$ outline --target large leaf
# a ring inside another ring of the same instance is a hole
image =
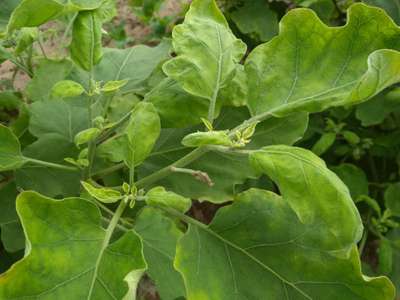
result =
[[[33,190],[50,197],[65,197],[79,194],[81,175],[79,171],[74,172],[51,168],[43,166],[32,165],[17,170],[16,175],[16,182],[18,186],[24,190]],[[24,149],[24,155],[31,158],[53,163],[64,164],[64,159],[68,157],[77,157],[79,151],[73,143],[58,135],[54,134],[46,134],[33,143],[28,146]]]
[[[311,112],[319,111],[331,106],[350,105],[367,100],[389,85],[399,81],[400,59],[400,54],[392,50],[376,50],[385,48],[394,49],[400,49],[400,43],[398,38],[400,30],[388,16],[380,9],[369,7],[363,4],[355,4],[349,9],[347,25],[340,27],[329,27],[322,23],[313,11],[308,9],[298,9],[292,10],[280,21],[280,35],[267,43],[259,46],[250,54],[246,62],[249,86],[249,106],[253,116],[269,111],[274,114],[281,116],[299,110]]]
[[[83,69],[87,71],[91,71],[93,67],[101,60],[103,54],[102,49],[102,20],[96,12],[92,11],[84,11],[79,13],[74,22],[72,34],[72,41],[70,46],[71,56],[75,63]]]
[[[23,231],[18,218],[15,205],[15,200],[18,194],[16,188],[15,183],[11,182],[6,185],[0,189],[0,217],[1,239],[2,243],[4,247],[7,251],[12,252],[23,249],[25,245],[25,241]]]
[[[35,70],[34,78],[29,82],[27,86],[26,91],[31,101],[45,101],[51,99],[51,94],[53,86],[58,82],[64,80],[71,72],[73,68],[73,63],[69,60],[56,60],[42,59]]]
[[[205,98],[215,104],[219,91],[233,78],[238,63],[243,56],[246,50],[245,44],[233,35],[224,17],[213,0],[194,0],[190,9],[186,15],[184,23],[174,27],[173,34],[173,47],[178,56],[164,64],[163,69],[166,74],[180,83],[184,90],[194,95]]]
[[[202,299],[313,299],[392,300],[394,296],[394,288],[388,279],[383,277],[367,278],[362,275],[356,244],[360,236],[362,225],[357,211],[344,184],[313,154],[305,150],[281,146],[277,146],[254,152],[251,158],[252,163],[272,177],[281,189],[282,197],[264,190],[252,189],[239,195],[231,206],[221,208],[209,227],[191,220],[188,232],[178,243],[175,267],[183,274],[189,300]]]
[[[26,161],[22,155],[21,151],[21,147],[18,139],[9,128],[5,126],[0,124],[0,171],[11,170],[16,169],[24,165]]]
[[[73,104],[61,101],[42,101],[34,103],[30,107],[31,117],[29,129],[31,133],[37,137],[41,137],[48,134],[55,134],[63,138],[68,141],[73,142],[76,134],[89,127],[88,112],[86,108],[72,105]]]
[[[5,31],[10,17],[13,11],[18,5],[20,1],[21,0],[2,0],[0,4],[0,37],[4,31]]]
[[[171,42],[165,41],[155,47],[151,47],[140,45],[125,49],[121,49],[105,48],[103,57],[101,61],[94,69],[94,76],[97,81],[128,80],[128,83],[121,89],[124,91],[139,89],[141,84],[148,78],[160,62],[167,59],[169,55],[170,43]]]
[[[105,231],[101,226],[101,215],[97,207],[91,202],[77,198],[71,198],[63,200],[55,200],[45,197],[33,192],[24,192],[17,198],[17,208],[29,245],[26,256],[0,277],[0,298],[4,299],[23,298],[48,299],[121,299],[129,292],[127,280],[140,277],[146,267],[142,254],[142,247],[140,238],[132,231],[126,232],[122,237],[112,244],[108,244]],[[135,298],[131,294],[130,299]]]
[[[163,300],[174,300],[185,295],[185,291],[182,278],[178,272],[173,267],[173,263],[177,241],[184,235],[178,228],[174,221],[162,214],[159,210],[152,208],[145,208],[139,215],[135,222],[135,229],[142,239],[143,243],[143,251],[148,267],[147,273],[155,281],[158,292]]]

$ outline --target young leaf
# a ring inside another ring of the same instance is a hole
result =
[[[72,41],[70,47],[71,57],[78,66],[87,71],[91,71],[96,64],[101,60],[103,54],[101,40],[102,42],[102,21],[96,13],[95,11],[83,11],[79,13],[74,22],[72,36]]]
[[[143,251],[145,259],[148,265],[147,273],[155,282],[158,292],[162,300],[174,300],[179,298],[185,296],[185,287],[181,275],[173,268],[173,263],[177,241],[183,236],[175,221],[169,218],[155,208],[146,207],[140,213],[135,222],[135,230],[141,237],[143,241]]]
[[[109,81],[104,84],[104,85],[101,89],[102,92],[113,92],[118,90],[125,86],[128,82],[128,80],[124,79],[126,80]]]
[[[112,139],[100,145],[99,150],[100,155],[108,158],[112,161],[118,162],[116,161],[124,160],[128,166],[141,164],[151,152],[156,141],[160,133],[160,120],[154,107],[151,103],[143,102],[139,102],[135,107],[132,113],[128,124],[124,131],[122,136],[116,139]],[[117,144],[120,151],[114,154]]]
[[[75,136],[74,141],[77,146],[79,146],[83,144],[85,144],[95,139],[101,132],[101,130],[97,128],[89,128],[80,132]]]
[[[198,147],[208,145],[218,145],[230,147],[234,145],[232,141],[229,137],[227,133],[227,131],[210,131],[208,132],[198,132],[192,133],[184,137],[183,141],[182,139],[182,144],[187,147]]]
[[[184,90],[194,95],[208,99],[211,105],[215,107],[220,89],[226,85],[233,77],[235,73],[236,67],[246,51],[246,45],[240,40],[233,35],[224,16],[219,10],[214,0],[196,0],[192,2],[190,9],[186,15],[184,23],[174,27],[173,34],[173,46],[177,56],[164,64],[163,69],[166,74],[180,83]],[[214,118],[214,115],[208,117]]]
[[[336,133],[332,132],[326,132],[328,133],[324,133],[317,142],[313,145],[312,150],[315,154],[320,156],[330,149],[331,147],[334,143],[336,139]]]
[[[21,152],[21,147],[18,139],[9,128],[1,124],[0,125],[0,171],[12,170],[17,169],[21,167],[26,163],[26,159],[23,156]]]
[[[37,40],[39,32],[37,28],[22,28],[19,33],[17,39],[17,44],[15,48],[15,55],[19,55],[35,42]]]
[[[345,299],[391,300],[394,296],[394,289],[389,280],[383,277],[373,278],[365,278],[361,273],[360,262],[356,246],[362,232],[361,220],[345,186],[333,173],[328,170],[323,162],[309,151],[285,146],[271,146],[255,152],[250,157],[251,163],[260,171],[270,176],[278,184],[282,197],[264,190],[252,189],[237,196],[233,205],[221,208],[209,226],[186,219],[190,225],[187,233],[178,243],[175,266],[183,276],[186,286],[188,299],[203,299],[213,294],[213,299],[239,299],[245,297],[255,299],[264,299],[267,295],[269,299],[319,299],[322,294],[325,300]]]
[[[340,27],[328,27],[320,21],[312,10],[306,9],[299,9],[291,10],[281,21],[279,35],[270,42],[259,46],[251,53],[246,61],[246,70],[248,75],[249,89],[249,108],[254,116],[269,111],[275,115],[283,116],[295,111],[317,112],[332,106],[347,105],[359,103],[369,99],[385,88],[399,81],[400,53],[392,50],[376,50],[385,48],[392,49],[400,49],[400,45],[396,38],[400,30],[382,10],[361,4],[355,4],[349,9],[347,25]]]
[[[33,192],[24,192],[17,198],[17,208],[29,245],[26,256],[3,275],[0,282],[0,299],[6,299],[19,298],[23,297],[41,299],[122,299],[132,288],[128,288],[128,278],[131,284],[135,278],[137,283],[146,268],[146,264],[142,255],[142,244],[140,239],[132,229],[116,241],[109,245],[105,231],[101,226],[101,215],[98,209],[92,202],[77,198],[72,198],[61,200],[54,200]]]
[[[57,82],[52,88],[51,93],[52,97],[57,98],[62,98],[75,97],[79,96],[85,92],[85,90],[83,86],[76,82],[71,80],[64,80]]]
[[[163,187],[159,186],[151,189],[147,192],[146,197],[146,203],[151,206],[156,206],[170,207],[174,209],[184,213],[190,209],[191,205],[191,200],[177,194],[173,192],[167,191]]]
[[[84,188],[90,195],[91,196],[100,201],[104,203],[114,203],[120,200],[121,200],[122,196],[120,192],[112,189],[101,187],[102,188],[95,187],[89,183],[87,182],[82,181],[81,183]]]

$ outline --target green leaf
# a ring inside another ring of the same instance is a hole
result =
[[[207,117],[209,102],[203,98],[192,95],[183,90],[179,83],[169,77],[163,80],[145,96],[145,101],[152,102],[160,116],[163,129],[164,128],[182,128],[200,123],[201,117]]]
[[[125,49],[121,49],[105,48],[103,57],[101,61],[94,69],[94,77],[96,81],[111,81],[128,80],[128,83],[121,89],[124,91],[138,90],[142,89],[143,82],[149,78],[151,74],[158,65],[169,57],[170,42],[164,41],[155,47],[151,47],[140,45]]]
[[[384,49],[400,49],[400,45],[397,39],[400,30],[382,10],[366,6],[362,4],[355,4],[349,9],[347,25],[340,27],[328,27],[319,20],[314,12],[308,9],[293,9],[281,21],[279,35],[270,42],[259,46],[249,55],[245,65],[248,76],[249,88],[249,107],[253,115],[268,114],[283,116],[295,111],[317,112],[333,106],[350,105],[362,102],[372,97],[385,88],[399,81],[400,55],[397,51]]]
[[[5,299],[19,298],[56,299],[122,299],[128,292],[127,279],[136,277],[136,284],[146,267],[143,257],[141,240],[134,231],[129,231],[112,244],[108,244],[105,230],[101,226],[101,215],[98,209],[92,202],[77,198],[72,198],[61,200],[54,200],[33,192],[24,192],[17,198],[17,208],[29,245],[26,256],[2,276],[0,283],[0,298]]]
[[[198,147],[208,145],[218,145],[230,147],[234,145],[232,141],[229,137],[227,131],[210,131],[208,132],[198,132],[192,133],[184,137],[183,141],[182,139],[182,144],[187,147]]]
[[[356,118],[361,121],[363,126],[370,126],[379,124],[383,122],[387,116],[388,116],[393,112],[400,110],[400,89],[395,89],[388,92],[383,92],[379,94],[369,101],[368,101],[357,106],[356,111]]]
[[[245,1],[243,6],[239,7],[230,14],[230,16],[241,32],[249,36],[253,39],[257,41],[265,42],[269,40],[278,33],[278,20],[276,12],[272,10],[266,2],[262,0],[254,0],[252,1]]]
[[[334,143],[336,139],[336,133],[332,132],[326,132],[328,133],[324,133],[317,142],[313,145],[312,150],[315,154],[320,156],[330,149]]]
[[[168,76],[179,82],[183,89],[191,94],[208,99],[212,103],[216,103],[218,98],[218,94],[221,89],[228,84],[235,74],[237,65],[246,51],[246,45],[240,40],[233,35],[223,15],[219,10],[214,0],[196,0],[192,2],[190,9],[186,15],[184,23],[174,27],[173,34],[173,46],[177,56],[164,64],[163,69]]]
[[[60,16],[64,8],[63,4],[55,0],[24,0],[16,7],[11,16],[7,27],[7,31],[11,32],[17,29],[20,29],[24,27],[35,27],[47,22]]]
[[[20,1],[21,0],[4,0],[0,2],[0,39],[6,30],[9,19],[13,11],[18,5]]]
[[[109,81],[104,84],[104,85],[101,89],[102,92],[113,92],[117,91],[123,87],[128,83],[128,80],[119,80],[117,81]]]
[[[135,221],[135,231],[141,236],[143,243],[143,251],[145,259],[148,265],[147,273],[155,282],[158,292],[162,300],[174,300],[185,295],[185,290],[182,278],[178,272],[174,269],[173,264],[177,242],[183,235],[174,221],[164,215],[158,210],[154,208],[146,207],[141,212]]]
[[[147,102],[139,102],[132,112],[129,122],[127,126],[118,138],[109,140],[100,145],[98,149],[99,155],[108,159],[114,162],[124,160],[128,166],[141,164],[151,152],[161,130],[159,117],[153,105]]]
[[[250,159],[251,163],[255,169],[267,174],[270,178],[278,184],[282,196],[296,213],[300,221],[307,224],[318,226],[318,232],[325,232],[326,238],[325,244],[320,246],[327,250],[331,250],[336,252],[350,250],[354,241],[358,241],[361,237],[362,231],[362,225],[359,213],[352,200],[348,189],[342,181],[331,171],[326,166],[324,161],[309,151],[301,148],[280,145],[266,147],[251,154]],[[331,203],[330,199],[335,199],[335,213],[332,215],[332,207],[326,203]],[[338,222],[338,216],[346,216],[345,222]],[[340,236],[336,233],[341,232]],[[324,187],[323,191],[320,187]]]
[[[363,2],[367,4],[372,5],[383,8],[393,19],[398,25],[400,22],[400,13],[399,8],[400,4],[399,0],[363,0]]]
[[[72,41],[70,47],[71,57],[76,64],[86,71],[91,71],[95,65],[99,63],[103,55],[102,48],[102,22],[98,15],[93,11],[81,11],[74,21],[72,33]]]
[[[17,192],[15,183],[11,182],[6,185],[0,189],[0,201],[1,205],[0,214],[1,241],[6,251],[10,252],[14,252],[23,249],[25,246],[25,241],[24,234],[17,215],[15,204],[15,200],[18,194]]]
[[[99,8],[103,3],[105,1],[97,0],[74,0],[68,1],[64,0],[60,1],[54,0],[22,0],[12,13],[6,30],[9,32],[26,27],[36,27],[49,21],[56,19],[65,14],[81,11],[92,10]],[[13,2],[12,8],[16,6]]]
[[[42,101],[34,103],[30,106],[31,119],[29,129],[32,134],[37,137],[41,137],[48,134],[55,134],[73,143],[76,135],[80,132],[89,127],[88,113],[85,107],[76,106],[61,100],[59,101]]]
[[[390,210],[392,214],[398,217],[400,217],[400,182],[397,183],[393,184],[392,184],[387,188],[384,194],[385,204],[386,207]]]
[[[21,152],[21,147],[18,139],[9,128],[5,126],[0,124],[0,171],[12,170],[17,169],[24,165],[26,161]]]
[[[393,265],[393,250],[390,241],[384,238],[380,240],[378,251],[379,263],[379,270],[380,274],[384,274],[386,275],[391,273]]]
[[[190,209],[191,205],[191,200],[175,193],[174,192],[166,191],[164,187],[158,186],[160,187],[155,187],[148,191],[146,195],[146,203],[151,206],[155,206],[170,207],[181,212],[185,213]]]
[[[93,140],[97,137],[98,137],[101,132],[101,130],[97,128],[89,128],[80,132],[75,136],[74,141],[77,146],[81,146],[79,145],[85,144]]]
[[[345,183],[349,190],[354,201],[357,201],[360,196],[369,194],[369,184],[368,179],[366,175],[363,170],[354,165],[346,163],[343,163],[338,166],[332,167],[331,170],[336,173],[341,180]]]
[[[392,267],[392,271],[389,275],[389,277],[393,282],[396,287],[397,291],[397,298],[400,297],[400,229],[393,229],[387,236],[387,237],[391,242],[393,253],[392,259],[393,259]]]
[[[62,98],[75,97],[79,96],[85,92],[85,90],[83,86],[76,82],[71,80],[64,80],[57,82],[52,88],[51,93],[52,97],[57,98]]]
[[[282,197],[264,190],[252,189],[237,196],[232,205],[221,208],[209,226],[189,220],[189,230],[178,243],[175,266],[184,278],[188,299],[265,299],[266,295],[271,299],[320,299],[322,294],[324,300],[337,299],[389,300],[393,299],[395,291],[389,280],[383,277],[373,278],[363,277],[356,245],[361,235],[362,224],[357,211],[352,202],[346,188],[334,174],[328,170],[320,159],[308,151],[284,146],[272,146],[256,152],[250,158],[253,164],[274,179],[281,191]]]
[[[89,183],[87,182],[81,181],[81,183],[84,188],[89,194],[91,196],[100,201],[104,203],[114,203],[120,200],[121,200],[122,196],[120,192],[109,188],[100,187],[95,187]]]
[[[70,74],[73,68],[72,62],[68,60],[54,60],[44,59],[39,62],[39,64],[35,70],[33,79],[29,82],[27,86],[26,91],[31,101],[35,102],[38,101],[45,101],[51,99],[51,93],[54,86],[57,82],[62,81]]]
[[[40,166],[35,166],[29,167],[27,166],[16,171],[16,178],[17,186],[24,190],[34,190],[50,197],[66,197],[79,194],[80,186],[80,172],[75,172],[67,171]],[[73,142],[67,140],[57,134],[47,134],[42,136],[36,141],[25,148],[23,153],[27,157],[53,163],[63,164],[66,157],[77,157],[79,152]]]

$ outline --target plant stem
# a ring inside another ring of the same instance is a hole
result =
[[[366,242],[368,238],[368,234],[369,232],[367,228],[365,228],[364,231],[364,233],[359,245],[358,252],[359,250],[359,256],[361,257],[365,248]]]
[[[39,165],[51,168],[63,170],[70,171],[77,171],[79,170],[75,167],[67,166],[59,164],[48,162],[30,158],[25,158],[27,162],[29,162]]]
[[[10,61],[14,64],[20,69],[23,71],[31,78],[33,77],[33,73],[29,70],[22,64],[13,58],[9,58],[9,62]]]
[[[87,299],[91,299],[92,294],[94,289],[94,284],[95,284],[101,260],[104,253],[110,242],[113,233],[118,224],[118,222],[127,205],[126,199],[122,199],[109,224],[106,230],[103,242],[99,254],[97,258],[89,291],[89,295],[88,295]]]
[[[38,41],[39,48],[40,48],[43,55],[45,59],[48,59],[48,57],[45,51],[43,44],[43,42],[41,34],[39,34]]]
[[[142,188],[161,179],[165,177],[172,172],[171,168],[174,167],[178,168],[183,167],[189,164],[208,152],[208,149],[205,147],[199,147],[177,161],[144,178],[140,179],[136,184],[138,188]]]
[[[62,43],[60,44],[64,45],[67,44],[66,41],[68,35],[72,27],[75,20],[78,15],[78,11],[77,13],[75,13],[73,17],[70,20],[65,30],[62,38]]]

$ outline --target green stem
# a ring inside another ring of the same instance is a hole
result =
[[[72,27],[75,20],[78,15],[78,11],[77,13],[75,13],[73,17],[70,20],[65,30],[62,38],[62,42],[61,45],[65,45],[67,44],[66,41],[68,35],[71,30]]]
[[[77,171],[79,170],[75,167],[72,167],[54,163],[48,162],[30,158],[25,158],[26,161],[34,164],[39,165],[46,167],[63,170],[70,171]]]
[[[145,187],[150,184],[156,182],[165,177],[172,172],[171,168],[175,167],[178,168],[183,167],[187,165],[196,160],[209,151],[206,147],[201,147],[194,150],[188,154],[177,161],[142,179],[138,181],[137,182],[136,187],[141,188]]]
[[[45,51],[43,44],[43,42],[41,34],[39,34],[38,40],[38,44],[41,51],[45,59],[48,59],[48,57]]]
[[[96,176],[99,177],[110,174],[114,172],[122,169],[126,166],[125,163],[120,163],[115,165],[114,165],[105,169],[97,171],[92,173],[92,176]]]
[[[91,299],[94,288],[95,283],[98,275],[98,271],[102,257],[111,240],[112,235],[114,231],[118,224],[118,222],[125,209],[127,204],[126,199],[122,199],[109,224],[106,230],[104,239],[98,256],[96,262],[90,287],[89,292],[87,299]]]
[[[368,238],[368,234],[369,232],[367,228],[365,228],[364,231],[364,233],[359,245],[358,252],[359,250],[359,256],[361,257],[365,248],[366,242]]]

